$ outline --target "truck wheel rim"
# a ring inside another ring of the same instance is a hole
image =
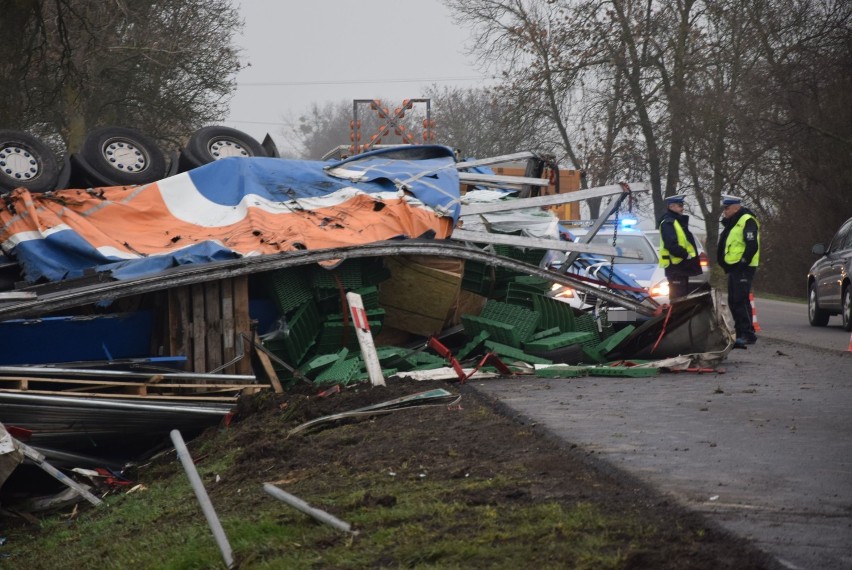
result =
[[[118,139],[114,138],[108,140],[104,143],[102,151],[104,157],[110,166],[122,172],[134,173],[139,172],[147,168],[149,161],[146,153],[132,142],[126,139]]]
[[[23,181],[29,181],[38,177],[41,173],[41,165],[29,149],[15,144],[12,144],[0,147],[0,170],[7,176],[13,179]]]
[[[253,155],[238,141],[227,137],[219,137],[211,140],[208,145],[208,149],[211,156],[216,160],[231,157],[248,157]]]

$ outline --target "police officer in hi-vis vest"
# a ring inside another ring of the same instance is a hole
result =
[[[757,340],[753,325],[750,297],[752,281],[759,262],[760,251],[759,224],[753,213],[742,205],[742,198],[730,195],[722,195],[723,217],[721,221],[723,230],[720,236],[717,254],[718,262],[727,274],[728,282],[728,304],[735,322],[736,336],[735,347],[743,347],[748,344],[754,344]]]
[[[696,241],[688,226],[689,216],[683,214],[684,208],[684,194],[665,197],[667,209],[658,221],[660,236],[659,265],[664,268],[669,285],[669,298],[673,299],[688,295],[688,281],[690,276],[702,274]]]

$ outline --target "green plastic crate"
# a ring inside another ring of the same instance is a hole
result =
[[[543,295],[534,295],[533,300],[534,310],[540,315],[539,328],[546,329],[557,327],[563,332],[573,332],[580,329],[576,328],[574,309],[566,303]]]
[[[344,348],[339,353],[325,354],[319,354],[306,362],[299,367],[299,372],[305,376],[309,376],[323,371],[330,367],[339,360],[346,357],[349,351],[348,349]]]
[[[491,335],[486,331],[481,331],[469,342],[457,351],[456,358],[461,361],[466,359],[473,354],[474,354],[477,349],[483,345],[484,341],[488,339]]]
[[[481,318],[497,321],[510,325],[514,328],[516,337],[522,342],[529,339],[536,330],[540,319],[539,314],[534,311],[521,306],[515,305],[494,300],[488,300],[480,315]]]
[[[521,341],[514,326],[498,321],[470,315],[462,315],[461,319],[465,332],[469,336],[477,336],[484,332],[488,334],[490,339],[500,343],[519,348],[521,345]]]
[[[287,320],[288,329],[286,335],[264,342],[264,346],[274,353],[278,357],[294,366],[298,366],[315,342],[320,328],[320,323],[318,311],[316,305],[312,300],[301,305]]]
[[[531,364],[554,364],[551,360],[527,354],[516,348],[492,341],[485,341],[485,346],[490,350],[498,354],[499,356],[522,361]]]
[[[576,344],[581,344],[595,338],[594,334],[590,332],[570,332],[560,334],[556,336],[525,342],[524,349],[538,352],[551,350]]]
[[[346,358],[340,358],[337,362],[317,376],[313,383],[318,385],[325,384],[339,384],[346,385],[357,375],[361,372],[362,360],[357,356]]]
[[[601,343],[598,347],[598,351],[603,354],[607,354],[616,348],[620,344],[634,331],[636,327],[632,325],[628,325],[614,333],[603,341]]]
[[[308,282],[304,268],[296,267],[269,272],[264,275],[264,281],[271,297],[281,314],[286,314],[312,298],[313,291]]]
[[[557,327],[553,327],[536,333],[531,336],[529,340],[533,341],[541,339],[559,335],[562,331]]]
[[[541,378],[567,378],[582,377],[587,375],[589,367],[583,366],[559,365],[558,364],[547,368],[536,369],[535,376]]]

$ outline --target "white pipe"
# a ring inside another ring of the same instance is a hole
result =
[[[312,507],[307,503],[299,498],[280,489],[269,483],[264,483],[263,488],[267,493],[306,514],[343,532],[348,532],[357,533],[357,531],[352,531],[350,524],[340,520],[326,512]]]
[[[230,545],[223,529],[186,446],[179,431],[171,430],[170,435],[177,453],[195,493],[197,499],[208,522],[226,565],[230,569],[234,567],[233,555]]]

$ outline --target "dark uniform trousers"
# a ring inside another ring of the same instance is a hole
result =
[[[669,285],[669,296],[670,300],[686,296],[689,291],[689,277],[685,275],[672,275],[667,272],[666,273]]]
[[[730,270],[728,274],[728,303],[735,323],[736,337],[745,339],[754,338],[755,332],[753,327],[752,312],[750,297],[751,287],[756,268],[748,266],[738,266]]]

